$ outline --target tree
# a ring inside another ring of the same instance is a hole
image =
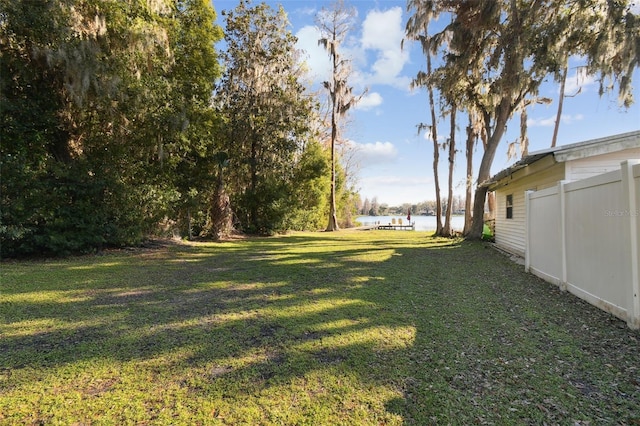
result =
[[[326,216],[326,208],[328,204],[329,183],[329,152],[313,137],[305,146],[300,158],[294,166],[294,180],[297,184],[293,186],[290,207],[291,214],[288,216],[287,229],[296,230],[311,230],[315,231],[323,229]]]
[[[134,68],[142,62],[148,62],[150,81],[154,75],[154,65],[164,53],[136,45],[154,40],[166,30],[159,22],[159,11],[130,5],[108,3],[97,0],[83,2],[69,1],[54,2],[5,1],[1,3],[0,46],[2,53],[2,155],[2,254],[48,253],[57,254],[73,251],[86,251],[108,244],[136,241],[148,223],[144,213],[132,222],[125,212],[140,211],[144,204],[136,202],[113,210],[111,203],[117,199],[124,204],[129,196],[123,190],[130,172],[142,169],[141,163],[120,157],[122,152],[133,147],[120,145],[119,132],[129,133],[134,127],[129,110],[122,102],[127,95],[137,99],[137,77]],[[137,29],[124,25],[127,16],[139,17]],[[129,55],[130,49],[137,50],[136,56]]]
[[[560,89],[556,119],[554,125],[554,130],[551,143],[552,148],[556,146],[557,141],[557,137],[563,108],[565,93],[565,88],[568,70],[568,64],[565,64],[564,68],[562,71],[560,79]]]
[[[295,45],[296,40],[289,30],[285,12],[282,8],[275,11],[265,4],[251,6],[250,1],[242,0],[234,10],[226,12],[225,40],[228,48],[224,54],[227,69],[216,91],[216,100],[224,121],[225,130],[223,148],[229,155],[228,182],[232,185],[230,193],[232,207],[241,228],[251,233],[270,234],[284,228],[290,208],[289,197],[293,192],[295,163],[298,159],[309,136],[313,113],[316,106],[315,101],[301,82],[303,75]]]
[[[601,93],[609,89],[612,81],[618,82],[620,99],[622,105],[629,105],[632,101],[630,81],[633,71],[638,65],[639,20],[630,12],[626,1],[604,2],[597,0],[570,0],[554,2],[535,0],[480,0],[472,2],[443,0],[435,3],[437,11],[451,13],[451,22],[434,37],[447,43],[447,53],[443,55],[443,62],[428,79],[448,85],[463,85],[465,90],[455,91],[459,107],[478,111],[487,136],[487,141],[478,173],[474,200],[473,223],[467,238],[476,239],[482,237],[484,206],[493,159],[512,115],[533,97],[537,96],[540,84],[549,75],[557,76],[562,68],[564,58],[573,55],[585,55],[589,72],[601,74]],[[425,11],[417,10],[421,17],[429,18]],[[447,86],[438,88],[444,93],[448,90]]]
[[[433,169],[436,200],[435,210],[436,222],[436,228],[435,235],[441,235],[443,230],[442,219],[442,209],[438,168],[439,164],[439,154],[440,146],[438,140],[436,112],[433,85],[427,83],[427,79],[432,73],[432,49],[434,45],[428,31],[428,26],[430,21],[438,17],[438,12],[433,1],[412,0],[408,0],[407,5],[408,12],[415,9],[415,13],[410,17],[406,25],[406,34],[408,39],[419,41],[423,52],[426,58],[427,73],[420,71],[411,83],[411,88],[426,86],[428,93],[431,125],[420,124],[418,128],[419,132],[424,129],[429,129],[433,145],[433,161],[432,165]]]
[[[370,210],[367,214],[371,216],[376,216],[379,214],[379,210],[380,206],[377,197],[373,197],[373,198],[371,201],[371,206]]]
[[[57,254],[95,250],[105,245],[135,244],[157,230],[162,218],[175,218],[175,207],[188,191],[178,176],[182,172],[188,173],[189,152],[205,151],[210,139],[203,136],[204,122],[211,121],[211,83],[220,71],[213,44],[220,36],[210,4],[205,0],[183,0],[151,2],[116,2],[104,0],[0,1],[0,75],[2,103],[1,125],[2,211],[0,234],[2,255],[36,253]]]
[[[575,94],[569,95],[565,95],[565,89],[569,66],[568,63],[568,58],[560,74],[559,81],[560,84],[558,100],[558,104],[553,134],[551,142],[551,146],[552,148],[556,146],[560,123],[561,123],[562,114],[564,102],[564,97],[571,97],[575,96],[581,92],[581,88],[579,88]]]
[[[481,135],[484,142],[486,138],[482,132],[482,127],[479,122],[477,114],[473,111],[469,111],[468,116],[469,122],[466,129],[467,136],[465,154],[466,152],[465,196],[464,206],[465,214],[465,218],[463,230],[463,235],[468,235],[470,231],[472,223],[472,205],[473,183],[473,156],[478,137]]]
[[[331,106],[331,180],[329,210],[329,219],[326,231],[333,231],[339,230],[336,205],[336,144],[340,136],[340,120],[344,117],[351,107],[356,105],[364,94],[357,96],[353,95],[353,88],[348,85],[348,79],[351,73],[348,60],[343,58],[340,49],[340,44],[345,40],[352,23],[355,13],[355,9],[345,7],[343,0],[338,0],[330,10],[323,9],[318,18],[318,25],[321,33],[321,37],[318,43],[326,49],[331,60],[331,80],[322,83],[328,93]]]
[[[226,166],[220,144],[221,120],[211,102],[216,80],[220,78],[222,71],[214,44],[223,37],[222,29],[214,23],[216,16],[208,0],[179,0],[174,13],[175,23],[171,28],[172,49],[175,60],[169,75],[174,82],[169,108],[164,109],[161,117],[163,132],[157,139],[165,156],[163,167],[167,181],[172,182],[179,194],[173,208],[179,225],[192,238],[193,231],[202,236],[219,238],[230,231],[230,218],[219,213],[231,214],[226,210],[216,211],[213,206],[225,206],[224,201],[216,197],[229,197],[224,191],[223,173]]]
[[[361,214],[366,215],[370,215],[371,207],[371,201],[368,199],[370,198],[365,198],[365,199],[362,206],[361,213]]]
[[[455,143],[456,117],[457,109],[454,103],[452,104],[450,114],[450,134],[447,142],[449,154],[448,155],[449,168],[448,179],[448,201],[445,216],[445,223],[439,235],[448,237],[452,235],[451,222],[454,200],[453,195],[453,175],[455,163]]]
[[[211,236],[216,239],[220,239],[231,234],[233,227],[229,196],[225,189],[225,177],[224,172],[229,164],[229,155],[225,152],[218,152],[214,157],[218,169],[215,190],[210,209],[209,218],[209,222],[206,234]]]

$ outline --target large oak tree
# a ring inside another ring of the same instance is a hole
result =
[[[477,0],[461,2],[456,0],[443,0],[430,2],[409,2],[415,15],[412,19],[426,29],[423,21],[434,16],[434,11],[451,15],[450,22],[439,32],[428,36],[438,40],[441,54],[441,64],[424,80],[425,84],[437,87],[441,93],[453,94],[456,106],[476,112],[486,135],[486,143],[477,177],[473,209],[473,224],[468,235],[473,240],[481,237],[483,226],[484,206],[487,188],[484,184],[490,177],[492,163],[507,126],[514,113],[521,110],[537,96],[541,83],[551,77],[560,80],[568,57],[578,55],[584,57],[587,73],[600,75],[601,94],[618,84],[621,104],[628,106],[632,102],[631,77],[639,59],[640,19],[629,10],[629,1],[573,0]],[[457,90],[450,90],[453,84]]]

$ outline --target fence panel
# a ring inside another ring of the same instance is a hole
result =
[[[630,160],[622,163],[621,170],[570,183],[560,182],[557,187],[526,194],[526,235],[527,239],[525,266],[527,270],[569,291],[606,311],[626,320],[631,328],[640,328],[640,231],[640,160]]]
[[[631,235],[631,272],[632,282],[628,297],[627,322],[631,328],[640,329],[640,159],[622,164],[624,181],[630,185],[625,188],[628,192],[629,199]]]
[[[625,202],[619,170],[591,178],[567,184],[565,188],[566,209],[565,213],[566,243],[566,265],[567,289],[591,303],[620,317],[626,317],[626,287],[630,281],[630,268],[629,247],[630,233],[628,220],[621,220],[616,213],[624,209]]]
[[[562,285],[562,236],[561,221],[560,184],[558,186],[535,192],[530,193],[527,208],[528,225],[526,230],[527,234],[526,264],[529,271],[542,278],[557,285]]]

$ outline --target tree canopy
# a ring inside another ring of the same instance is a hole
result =
[[[0,230],[3,254],[38,253],[59,253],[90,250],[105,245],[131,244],[140,241],[181,197],[175,185],[173,172],[186,152],[193,150],[199,142],[196,137],[185,138],[188,124],[196,128],[198,106],[206,105],[210,96],[205,87],[189,92],[185,90],[193,81],[185,69],[187,57],[194,60],[188,67],[199,67],[205,80],[214,80],[220,73],[212,43],[220,38],[220,31],[213,24],[213,10],[205,0],[145,2],[79,1],[72,0],[35,2],[19,0],[1,2],[0,36],[2,101],[2,224]],[[199,58],[183,53],[189,49],[199,52]]]
[[[316,106],[315,99],[302,83],[303,71],[295,45],[295,38],[288,29],[286,14],[282,8],[276,11],[263,3],[255,6],[243,0],[235,9],[226,13],[225,40],[228,46],[224,56],[226,71],[216,91],[216,101],[224,121],[223,140],[224,149],[229,155],[228,183],[231,187],[231,202],[240,228],[248,232],[264,234],[284,230],[288,215],[293,209],[291,196],[294,192],[296,172],[308,140],[313,138],[310,125]]]
[[[600,75],[601,94],[617,85],[621,104],[628,105],[632,102],[631,77],[640,57],[640,21],[630,10],[628,1],[573,0],[556,1],[544,0],[478,0],[467,2],[441,0],[424,2],[408,1],[408,7],[413,13],[407,26],[407,34],[411,39],[430,40],[432,52],[438,52],[441,61],[432,73],[418,75],[418,84],[436,88],[447,103],[477,115],[486,138],[485,149],[477,176],[472,227],[469,234],[470,238],[479,238],[482,231],[486,188],[483,184],[490,176],[490,171],[497,148],[503,137],[507,124],[515,112],[524,108],[537,95],[541,83],[549,78],[560,79],[568,56],[584,57],[587,73]],[[432,33],[428,32],[428,21],[444,13],[451,15],[451,20],[442,30]]]
[[[0,0],[0,138],[1,142],[0,255],[57,255],[139,243],[150,235],[216,236],[234,226],[244,231],[267,233],[291,227],[318,226],[314,220],[300,220],[302,209],[313,219],[315,209],[326,209],[326,198],[309,199],[300,194],[300,188],[325,187],[320,177],[328,160],[309,129],[316,103],[301,81],[301,64],[283,11],[244,1],[227,15],[227,32],[215,25],[215,13],[209,0],[161,0],[150,2],[100,0]],[[227,227],[213,226],[224,196]],[[214,45],[225,36],[228,48],[221,56]]]

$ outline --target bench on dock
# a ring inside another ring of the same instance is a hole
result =
[[[385,225],[379,225],[378,224],[377,229],[382,230],[415,230],[415,222],[412,223],[408,225],[396,224],[392,223]]]
[[[388,224],[383,224],[379,221],[374,222],[370,223],[366,223],[356,229],[363,230],[371,230],[375,229],[380,230],[415,230],[415,221],[413,222],[409,221],[408,224],[403,224],[403,220],[400,218],[392,218]]]

